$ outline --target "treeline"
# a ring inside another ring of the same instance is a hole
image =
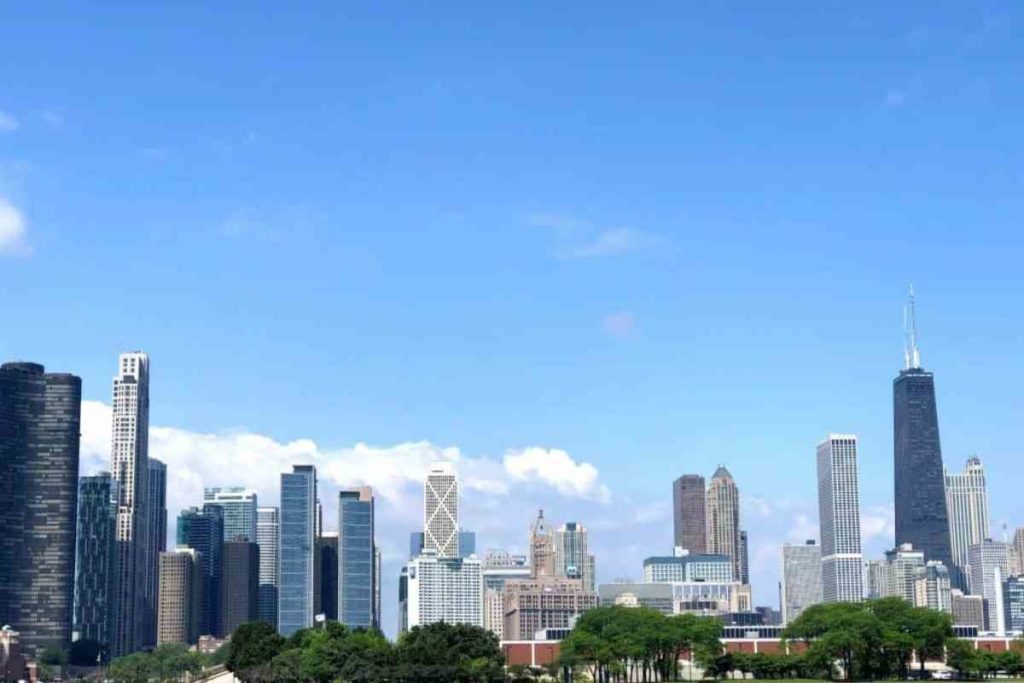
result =
[[[188,676],[198,674],[202,669],[222,663],[226,652],[220,651],[212,655],[207,655],[191,650],[184,644],[162,644],[150,652],[138,652],[115,659],[110,665],[106,673],[106,678],[117,683],[139,683],[149,681],[178,681]]]
[[[719,638],[723,629],[719,621],[687,614],[667,616],[653,609],[611,606],[592,609],[580,616],[575,627],[561,645],[560,663],[588,676],[590,680],[622,682],[639,681],[647,682],[677,680],[679,676],[679,660],[682,653],[693,652],[699,663],[710,666],[721,656],[722,648]]]
[[[440,623],[411,629],[392,644],[379,631],[347,628],[335,622],[327,622],[321,627],[299,631],[287,638],[280,636],[270,625],[260,622],[245,624],[237,629],[226,646],[225,666],[246,683],[330,683],[338,681],[345,683],[487,683],[504,680],[504,658],[496,635],[478,627]]]

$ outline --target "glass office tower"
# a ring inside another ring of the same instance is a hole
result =
[[[342,490],[339,494],[338,588],[338,620],[348,627],[378,627],[378,617],[374,609],[375,596],[374,575],[375,550],[374,545],[374,501],[371,488],[366,487]]]
[[[293,472],[281,474],[280,539],[280,583],[278,601],[278,630],[285,637],[299,630],[313,626],[314,612],[315,519],[316,515],[317,486],[316,469],[310,465],[293,465]]]

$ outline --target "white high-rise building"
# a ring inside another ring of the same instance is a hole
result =
[[[933,610],[952,613],[949,571],[941,561],[928,561],[924,567],[920,567],[915,570],[913,582],[914,590],[914,605],[918,607],[926,607]]]
[[[966,589],[969,584],[967,570],[969,563],[968,550],[970,546],[981,542],[990,535],[989,511],[984,468],[980,460],[976,455],[967,460],[964,470],[960,473],[951,473],[946,471],[945,478],[947,506],[949,518],[953,565],[951,569],[951,580],[956,587]]]
[[[798,617],[806,608],[822,602],[822,564],[821,549],[812,539],[803,544],[783,544],[780,553],[781,564],[780,571],[781,580],[780,589],[780,597],[783,625],[788,624]]]
[[[857,453],[857,439],[855,435],[831,434],[817,447],[817,464],[820,532],[822,551],[822,596],[824,602],[860,602],[863,598],[863,560],[861,547]]]
[[[1008,544],[994,541],[990,539],[984,539],[980,543],[970,546],[968,552],[969,562],[970,594],[984,597],[985,621],[985,629],[1000,635],[1005,634],[1005,626],[1003,596],[1003,581],[1007,576],[1009,548]]]
[[[424,485],[424,551],[433,550],[437,558],[459,558],[459,532],[458,483],[453,464],[449,462],[438,462],[431,465]]]
[[[277,628],[278,598],[280,583],[280,566],[279,562],[280,542],[280,516],[278,507],[259,507],[257,511],[256,534],[256,542],[259,548],[260,563],[259,567],[258,612],[259,619]]]
[[[496,550],[489,550],[484,557],[482,571],[484,587],[484,627],[492,632],[501,639],[503,635],[504,616],[502,592],[509,581],[524,581],[532,576],[526,555],[512,555],[507,552]]]
[[[880,564],[877,591],[877,597],[899,597],[911,603],[915,603],[916,597],[915,581],[917,574],[917,570],[925,567],[924,552],[916,550],[908,543],[886,552],[884,561]],[[876,591],[869,591],[870,595]]]
[[[555,574],[562,577],[581,580],[585,590],[592,593],[595,589],[595,584],[593,572],[594,564],[593,556],[588,552],[588,531],[583,525],[576,522],[567,522],[553,532],[553,543]]]
[[[483,611],[484,607],[482,564],[475,556],[466,559],[437,557],[431,550],[424,550],[423,554],[409,562],[407,566],[407,628],[444,621],[450,624],[463,624],[484,627]]]
[[[113,629],[112,655],[117,656],[128,654],[144,647],[147,633],[154,630],[147,624],[146,587],[148,569],[154,562],[146,555],[151,549],[148,539],[149,531],[148,484],[149,357],[141,351],[119,355],[118,373],[113,380],[111,471],[118,484],[119,497],[115,534]]]

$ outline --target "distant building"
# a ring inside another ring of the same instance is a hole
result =
[[[79,483],[76,550],[76,569],[74,608],[74,631],[78,639],[90,639],[108,647],[112,640],[113,597],[112,592],[114,573],[114,538],[117,509],[117,482],[107,471],[97,475],[81,477]]]
[[[339,621],[347,626],[369,628],[379,626],[379,615],[375,614],[375,524],[373,491],[368,487],[341,490],[339,494],[339,522],[337,597]]]
[[[1006,632],[1018,634],[1024,632],[1024,576],[1012,576],[1003,581],[1003,594],[1004,624]]]
[[[780,550],[780,578],[781,624],[790,624],[808,607],[822,602],[821,557],[821,548],[811,539],[804,544],[784,544]]]
[[[260,551],[257,544],[242,535],[223,544],[223,551],[220,593],[220,637],[228,637],[242,624],[257,621],[259,614],[259,571]]]
[[[160,557],[157,642],[161,644],[169,643],[194,644],[198,642],[201,628],[201,615],[204,610],[204,576],[198,551],[190,548],[180,548],[174,551],[162,553]]]
[[[235,540],[241,537],[251,541],[256,541],[258,516],[258,497],[255,491],[248,490],[241,486],[229,486],[227,487],[209,487],[204,489],[204,505],[217,505],[223,510],[224,528],[224,541]]]
[[[907,322],[907,342],[904,368],[893,382],[895,490],[895,546],[908,543],[924,554],[925,560],[939,560],[947,567],[954,566],[952,554],[933,374],[922,369],[916,339],[915,303],[912,292],[905,311]]]
[[[526,556],[520,555],[512,555],[503,551],[490,550],[484,557],[482,571],[484,590],[484,627],[502,639],[504,627],[504,613],[502,591],[508,582],[530,579],[531,573]]]
[[[476,533],[473,531],[460,530],[458,534],[459,544],[459,557],[466,558],[476,554]]]
[[[277,629],[278,592],[280,583],[279,563],[280,541],[280,521],[279,509],[275,507],[260,507],[257,511],[257,525],[256,538],[260,553],[258,618]]]
[[[504,624],[503,635],[506,640],[517,640],[532,639],[537,631],[544,629],[556,629],[569,628],[574,618],[599,605],[598,595],[585,589],[581,581],[576,579],[546,578],[538,580],[508,582],[505,586],[503,593]]]
[[[707,552],[706,490],[704,476],[688,473],[676,479],[673,484],[673,517],[675,546],[696,554]]]
[[[598,587],[598,594],[602,605],[645,606],[669,614],[680,614],[687,613],[707,617],[716,617],[730,613],[754,611],[751,588],[738,582],[715,582],[696,581],[690,582],[638,583],[625,583],[603,584]]]
[[[0,681],[26,681],[31,679],[27,661],[22,652],[20,641],[20,634],[6,624],[0,628]]]
[[[667,615],[675,615],[675,605],[674,592],[672,584],[663,582],[659,583],[643,582],[645,583],[623,582],[622,583],[602,584],[597,588],[601,606],[645,607],[656,610]]]
[[[324,532],[317,541],[319,569],[318,579],[320,586],[318,593],[320,602],[315,608],[316,614],[323,614],[328,621],[339,621],[339,607],[338,603],[339,589],[339,532]]]
[[[585,526],[577,522],[567,522],[553,532],[553,538],[555,573],[558,576],[582,581],[585,591],[594,592],[595,578],[593,574],[594,564],[594,557],[589,553],[588,532]]]
[[[444,621],[453,624],[465,624],[483,627],[483,586],[481,561],[474,558],[444,558],[434,555],[430,549],[425,549],[423,554],[409,562],[406,568],[407,628]]]
[[[985,630],[985,599],[979,595],[966,595],[958,589],[951,589],[950,603],[955,625],[964,626],[974,626],[981,630]]]
[[[167,492],[167,466],[161,461],[154,458],[148,458],[148,471],[146,512],[147,522],[145,558],[142,567],[144,572],[143,615],[143,642],[145,647],[156,645],[157,616],[159,593],[159,555],[167,550],[168,513],[166,504]]]
[[[945,487],[949,521],[952,557],[951,578],[955,586],[963,590],[968,588],[969,584],[966,573],[969,562],[968,552],[970,546],[981,542],[990,535],[989,511],[984,468],[978,456],[973,456],[967,460],[964,470],[960,473],[945,472]]]
[[[459,557],[459,526],[458,481],[454,466],[449,462],[436,462],[431,465],[424,484],[424,551],[433,551],[438,558],[452,558]]]
[[[918,607],[926,607],[933,610],[952,613],[951,598],[951,583],[948,569],[940,561],[928,561],[925,566],[914,569],[913,585],[914,591],[914,605]]]
[[[924,556],[923,552],[914,550],[912,545],[904,544],[899,547],[885,553],[885,560],[881,567],[881,572],[879,590],[879,597],[899,597],[913,604],[916,592],[914,584],[917,570],[925,566]]]
[[[754,611],[761,615],[763,624],[771,626],[783,624],[780,611],[768,606],[757,606]]]
[[[314,623],[315,590],[314,583],[316,576],[315,566],[317,499],[317,478],[315,466],[307,465],[294,465],[292,473],[281,473],[280,542],[280,580],[278,606],[278,631],[286,637],[299,630],[312,627]]]
[[[822,596],[824,602],[860,602],[863,598],[863,560],[861,552],[857,452],[857,438],[853,435],[830,434],[817,448],[819,516],[822,559]]]
[[[543,510],[539,510],[538,515],[531,527],[529,542],[531,576],[536,579],[545,578],[553,578],[557,576],[555,567],[554,548],[554,541],[552,532],[548,526],[543,514]]]
[[[969,568],[970,594],[982,596],[985,600],[985,630],[999,634],[1005,633],[1002,584],[1007,575],[1008,555],[1008,544],[986,539],[979,543],[969,547]]]
[[[48,647],[67,651],[71,641],[75,570],[81,392],[81,379],[71,374],[46,373],[42,365],[18,361],[0,366],[0,626],[9,625],[20,634],[20,647],[32,658]]]
[[[742,584],[750,584],[749,571],[749,560],[748,537],[746,530],[740,530],[740,573],[737,578]]]
[[[196,550],[198,554],[197,559],[203,575],[202,589],[203,593],[202,607],[198,616],[197,626],[200,635],[222,635],[220,625],[220,585],[222,570],[223,528],[223,513],[219,506],[205,506],[202,511],[195,507],[183,511],[178,515],[176,540],[179,548],[187,547]]]
[[[726,583],[734,581],[732,560],[728,556],[719,554],[684,554],[675,556],[658,556],[646,558],[643,562],[644,572],[644,581],[648,583],[704,581]]]
[[[724,466],[719,466],[712,477],[707,490],[706,514],[707,522],[707,553],[725,555],[731,559],[733,567],[733,575],[738,580],[743,576],[740,518],[740,493],[731,474]]]

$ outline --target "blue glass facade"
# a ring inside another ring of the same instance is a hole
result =
[[[112,591],[115,532],[118,496],[117,489],[118,483],[107,471],[97,475],[80,478],[78,503],[74,613],[74,629],[79,638],[95,640],[103,645],[109,645],[112,641],[113,630]]]
[[[895,540],[896,547],[909,542],[917,550],[924,552],[926,561],[939,560],[949,567],[953,566],[942,457],[941,451],[933,374],[918,368],[911,368],[900,372],[893,385],[894,408]]]
[[[314,609],[315,518],[316,514],[316,469],[312,466],[294,466],[292,473],[281,474],[280,537],[280,584],[278,598],[278,630],[284,637],[313,625]]]
[[[350,627],[378,628],[378,619],[374,607],[374,500],[368,489],[341,490],[339,494],[338,590],[338,617],[340,622]]]
[[[199,635],[223,635],[220,625],[220,587],[222,564],[223,540],[223,520],[221,508],[214,506],[207,506],[201,511],[197,508],[191,508],[182,512],[177,519],[177,545],[195,549],[199,554],[199,564],[203,580],[203,590],[202,607],[198,621]]]

